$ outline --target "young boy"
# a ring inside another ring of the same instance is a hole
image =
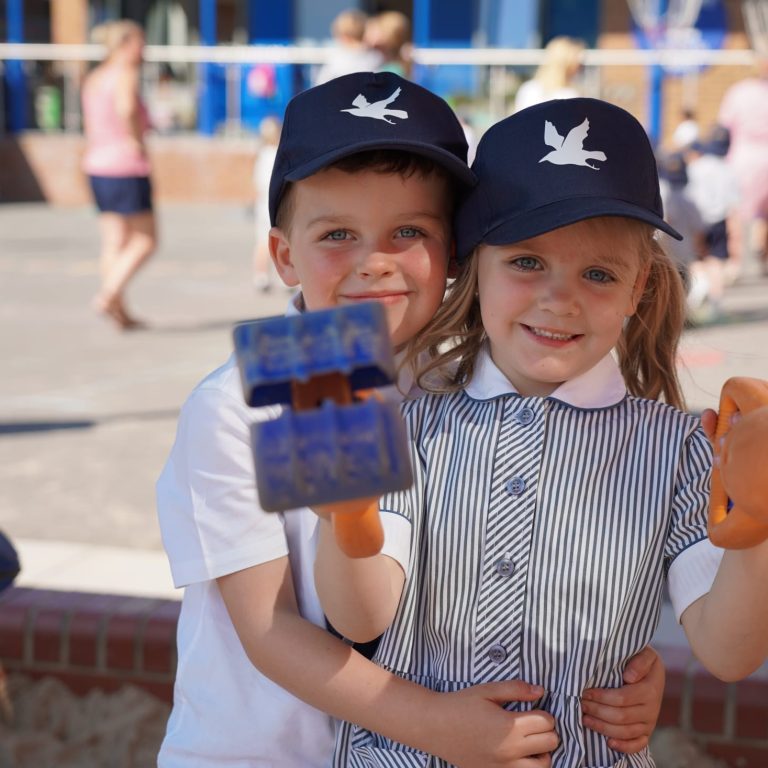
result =
[[[310,768],[330,765],[334,739],[334,717],[357,722],[461,766],[507,765],[516,756],[507,749],[512,733],[523,733],[546,753],[557,743],[553,719],[543,712],[509,713],[500,705],[511,700],[531,701],[542,693],[521,681],[500,682],[455,693],[437,693],[399,678],[376,666],[328,631],[313,584],[317,517],[306,509],[271,515],[260,510],[255,488],[249,429],[254,420],[272,418],[277,408],[246,408],[233,358],[198,385],[182,409],[175,445],[157,486],[160,525],[176,586],[186,587],[178,629],[178,667],[173,709],[159,757],[160,767],[226,765]],[[384,304],[395,348],[400,351],[426,323],[442,301],[452,243],[451,217],[456,185],[473,183],[466,163],[466,142],[459,122],[443,99],[390,73],[356,73],[300,93],[287,108],[270,188],[270,250],[283,282],[303,288],[289,307],[289,314],[374,299]],[[612,691],[597,691],[586,721],[632,751],[642,746],[656,721],[663,684],[663,670],[651,651],[637,657],[634,680],[647,679]],[[399,382],[399,390],[408,397],[420,395],[405,372]]]

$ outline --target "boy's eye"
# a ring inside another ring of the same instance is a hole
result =
[[[413,238],[417,237],[422,234],[420,230],[415,227],[402,227],[399,231],[399,235],[404,238]]]
[[[613,282],[614,280],[613,276],[605,270],[598,268],[591,268],[585,272],[585,276],[588,280],[601,283],[606,283]]]
[[[539,267],[539,261],[535,257],[529,256],[518,256],[510,261],[513,266],[522,271],[533,271]]]
[[[329,240],[338,241],[342,241],[347,239],[350,237],[349,233],[345,230],[340,229],[338,230],[334,230],[324,235],[322,239]]]

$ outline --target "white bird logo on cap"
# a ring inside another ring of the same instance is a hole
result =
[[[600,169],[586,161],[591,159],[603,161],[607,159],[605,153],[601,151],[591,151],[583,149],[583,143],[589,131],[589,121],[586,117],[581,124],[571,129],[565,139],[560,135],[551,121],[545,121],[544,142],[555,150],[541,158],[539,162],[547,161],[557,165],[574,165],[585,166],[594,170]]]
[[[387,119],[387,116],[408,119],[408,113],[404,110],[397,110],[387,109],[387,106],[395,100],[401,94],[401,89],[399,86],[391,96],[378,102],[370,103],[363,94],[358,94],[352,103],[355,108],[343,109],[340,111],[349,113],[358,117],[366,117],[381,120],[392,124],[396,123],[392,120]]]

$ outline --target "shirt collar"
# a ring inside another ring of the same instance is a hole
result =
[[[616,405],[626,397],[627,390],[617,363],[612,354],[608,354],[592,368],[579,376],[564,383],[545,399],[556,400],[576,408],[585,409],[607,408]],[[466,388],[467,395],[477,400],[486,400],[510,394],[519,394],[512,384],[493,362],[486,343],[478,357],[474,375]]]

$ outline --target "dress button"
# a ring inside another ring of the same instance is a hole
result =
[[[505,648],[499,644],[491,646],[488,652],[488,657],[493,663],[497,664],[501,664],[507,657],[507,653]]]
[[[529,408],[525,407],[520,410],[516,415],[516,419],[518,423],[524,426],[528,425],[534,420],[535,416],[534,412]]]
[[[505,578],[509,578],[515,571],[515,565],[513,561],[507,558],[502,558],[495,563],[495,569],[497,574]]]
[[[526,485],[525,480],[521,477],[517,476],[510,479],[506,484],[506,489],[511,495],[518,496],[524,492]]]

